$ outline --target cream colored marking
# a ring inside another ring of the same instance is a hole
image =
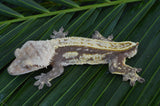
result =
[[[85,51],[89,51],[89,49],[85,49]]]
[[[79,60],[80,58],[80,61],[82,61],[86,63],[86,62],[89,63],[87,62],[92,63],[96,63],[97,61],[97,64],[100,60],[102,62],[104,57],[105,57],[106,54],[82,54],[84,55],[80,56]],[[93,60],[88,60],[91,59]]]
[[[66,59],[70,58],[74,58],[74,57],[78,56],[78,52],[67,52],[62,55],[62,56],[66,58]]]
[[[110,72],[113,74],[120,74],[120,75],[124,73],[122,72]]]
[[[121,69],[121,67],[118,67],[118,69]]]
[[[94,64],[107,63],[105,60],[102,59],[104,58],[106,54],[83,54],[83,55],[78,58],[80,59],[76,59],[68,60],[69,61],[65,64],[69,65],[67,64],[87,64],[85,63],[90,64]]]
[[[120,42],[113,42],[101,40],[95,39],[84,38],[78,37],[70,37],[66,38],[61,38],[53,39],[51,40],[51,44],[56,48],[68,46],[80,46],[94,48],[104,50],[118,51],[122,51],[127,50],[137,45],[136,43],[128,41]]]
[[[82,50],[82,48],[78,48],[75,50]]]
[[[117,64],[115,63],[112,65],[115,67],[117,67]]]
[[[80,62],[78,59],[72,59],[68,61],[68,64],[76,64]],[[83,64],[83,63],[82,62],[82,64]]]

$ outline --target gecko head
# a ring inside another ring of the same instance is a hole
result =
[[[25,43],[22,47],[23,48],[19,48],[15,50],[15,54],[14,52],[16,58],[11,64],[8,68],[8,73],[12,75],[19,75],[35,71],[36,70],[41,69],[48,66],[52,57],[51,53],[52,51],[48,49],[50,49],[50,45],[46,42],[42,41],[29,41]]]

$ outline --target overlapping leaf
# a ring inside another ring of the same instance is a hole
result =
[[[44,2],[38,2],[31,0],[8,0],[1,2],[0,7],[1,7],[0,12],[1,16],[0,21],[0,72],[0,103],[3,105],[42,105],[55,105],[59,106],[64,105],[81,105],[85,106],[90,105],[107,105],[111,106],[122,105],[156,105],[160,104],[160,63],[160,47],[159,49],[160,41],[160,1],[152,0],[138,2],[126,4],[128,2],[133,2],[138,0],[131,0],[129,1],[125,0],[109,1],[109,0],[98,2],[90,2],[88,1],[86,6],[84,6],[85,2],[66,0],[52,0]],[[15,49],[22,46],[27,40],[43,40],[50,39],[49,37],[52,33],[53,29],[58,30],[62,25],[66,31],[69,31],[69,36],[91,37],[96,29],[106,37],[113,33],[115,41],[125,41],[127,40],[136,42],[140,42],[138,54],[127,62],[129,65],[136,67],[140,67],[144,70],[139,74],[147,80],[142,84],[136,83],[136,87],[130,87],[129,82],[122,82],[122,77],[117,75],[113,75],[109,73],[107,65],[100,65],[92,66],[88,65],[76,66],[67,66],[63,75],[53,80],[51,88],[45,87],[41,90],[38,90],[33,84],[35,80],[34,76],[38,75],[42,72],[49,71],[50,68],[41,70],[28,74],[20,76],[11,76],[6,72],[10,62],[15,58],[13,54]],[[53,6],[49,8],[46,4],[53,4]],[[18,8],[24,8],[25,11],[19,11]],[[58,3],[59,8],[53,8],[58,5],[55,4]],[[15,5],[13,7],[9,4]],[[33,14],[35,10],[35,15]]]

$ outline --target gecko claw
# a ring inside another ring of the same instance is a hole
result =
[[[34,84],[35,86],[39,86],[38,89],[42,89],[43,88],[45,84],[49,87],[52,85],[49,81],[49,80],[46,76],[46,74],[42,73],[42,74],[35,77],[36,80],[37,78],[37,80]]]

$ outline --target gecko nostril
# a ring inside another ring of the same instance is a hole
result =
[[[14,73],[12,69],[12,67],[10,67],[7,69],[9,74],[12,75],[14,75]]]
[[[12,71],[8,69],[8,73],[11,75],[13,75],[13,72]]]

